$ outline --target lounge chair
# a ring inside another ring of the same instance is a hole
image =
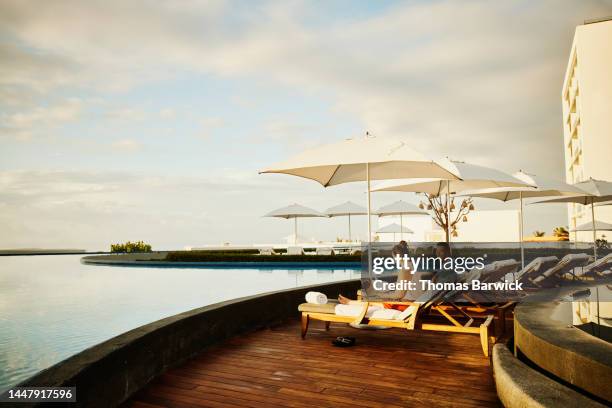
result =
[[[273,255],[274,253],[273,248],[271,247],[260,247],[262,248],[258,248],[259,252],[259,255]]]
[[[584,267],[582,272],[579,276],[579,278],[586,277],[590,277],[594,278],[597,277],[612,276],[612,253],[610,253],[605,256],[595,261]]]
[[[287,250],[286,255],[304,255],[304,251],[302,247],[292,246],[294,247],[288,247]]]
[[[324,255],[328,256],[330,255],[334,255],[334,251],[333,248],[329,247],[317,247],[316,250],[316,255]]]
[[[325,327],[327,331],[331,322],[365,325],[370,326],[380,326],[410,330],[421,330],[479,334],[484,356],[489,357],[489,340],[491,336],[491,325],[494,315],[487,315],[479,326],[472,326],[474,320],[470,318],[466,323],[462,324],[438,304],[443,299],[446,292],[428,292],[414,302],[404,311],[399,313],[392,319],[377,318],[375,313],[368,313],[370,306],[380,305],[380,302],[361,302],[357,304],[359,308],[354,315],[336,315],[336,304],[330,304],[318,305],[306,303],[299,305],[298,309],[301,313],[301,335],[303,340],[306,335],[310,320],[317,320],[325,322]],[[426,319],[434,316],[429,314],[430,310],[438,312],[445,321],[440,322],[440,318],[434,321]]]
[[[497,282],[504,278],[508,274],[516,272],[520,263],[513,259],[509,259],[507,260],[497,261],[493,262],[485,267],[480,275],[480,280],[483,282]],[[487,269],[490,264],[492,266]]]
[[[551,256],[547,257],[538,257],[534,259],[527,265],[517,273],[516,277],[517,281],[520,281],[531,277],[536,276],[548,270],[557,264],[560,260],[555,256]]]
[[[535,277],[527,279],[533,284],[538,287],[546,287],[555,286],[565,274],[573,274],[575,268],[584,266],[588,261],[590,257],[586,254],[568,254],[561,259],[556,265]]]

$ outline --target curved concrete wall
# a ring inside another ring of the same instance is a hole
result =
[[[564,381],[605,401],[612,401],[612,344],[592,336],[572,326],[566,325],[551,318],[555,313],[556,303],[532,303],[519,305],[515,309],[515,334],[514,339],[515,345],[523,355],[539,367]]]
[[[196,355],[209,345],[244,332],[264,327],[298,315],[297,306],[304,301],[305,293],[310,290],[322,291],[332,298],[340,293],[349,294],[355,293],[360,286],[359,280],[353,280],[267,293],[214,304],[163,319],[127,332],[73,356],[41,372],[22,383],[18,386],[76,386],[77,403],[71,406],[92,408],[116,406],[168,368]]]
[[[506,408],[539,408],[552,407],[579,408],[601,408],[605,406],[594,401],[534,370],[516,358],[504,344],[497,344],[493,347],[492,362],[497,392],[501,401]]]

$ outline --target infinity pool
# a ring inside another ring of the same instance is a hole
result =
[[[57,256],[30,256],[0,257],[0,392],[41,370],[87,348],[138,326],[191,309],[229,299],[265,292],[359,277],[359,270],[343,269],[229,269],[118,267],[84,265],[80,263],[81,256],[61,255]]]

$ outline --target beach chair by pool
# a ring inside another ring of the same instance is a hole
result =
[[[329,247],[317,247],[316,250],[316,255],[324,255],[328,256],[330,255],[334,255],[334,251],[333,248]]]
[[[610,253],[605,256],[591,263],[584,267],[582,272],[578,278],[589,277],[593,278],[598,277],[612,276],[612,253]]]
[[[442,300],[446,292],[439,292],[435,293],[427,293],[414,302],[403,312],[398,312],[395,318],[389,319],[376,317],[376,312],[369,313],[370,306],[381,305],[381,302],[359,302],[355,315],[342,315],[336,314],[336,304],[330,303],[321,305],[306,303],[299,305],[298,309],[301,313],[301,335],[303,340],[306,336],[310,320],[316,320],[325,322],[325,327],[328,331],[331,322],[344,323],[356,325],[381,326],[392,328],[400,328],[408,330],[420,330],[475,334],[479,335],[483,353],[487,358],[489,354],[489,341],[492,337],[492,330],[493,315],[486,316],[481,324],[474,326],[474,319],[469,319],[466,323],[462,323],[448,313],[445,308],[439,306],[438,302]],[[443,319],[431,320],[430,310],[436,310]]]
[[[511,274],[517,271],[519,264],[516,260],[512,259],[497,261],[491,263],[492,267],[488,270],[486,266],[485,267],[480,275],[480,281],[485,282],[497,282],[504,278],[507,274]]]
[[[304,251],[302,247],[292,246],[294,247],[288,247],[287,250],[286,255],[304,255]]]
[[[534,259],[527,265],[516,274],[517,281],[521,281],[531,277],[536,276],[548,270],[557,264],[560,260],[555,256],[550,256],[548,257],[538,257]]]
[[[556,265],[551,268],[532,278],[528,278],[529,282],[538,287],[545,287],[556,286],[561,280],[564,275],[574,273],[574,269],[585,265],[589,259],[589,255],[582,253],[584,254],[569,254],[563,257]]]
[[[260,255],[273,255],[274,253],[273,248],[271,247],[260,247],[262,248],[258,248],[259,254]]]

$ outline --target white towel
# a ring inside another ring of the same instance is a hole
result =
[[[364,306],[362,305],[354,303],[352,304],[339,304],[335,306],[335,314],[340,316],[357,317],[361,312]],[[378,306],[369,306],[366,313],[366,317],[371,317],[377,310],[381,310],[382,308]]]
[[[404,320],[415,312],[416,308],[415,306],[410,306],[402,312],[398,314],[395,318],[397,320]]]
[[[326,304],[328,301],[327,297],[325,294],[318,292],[314,292],[310,291],[312,292],[307,292],[305,298],[307,303],[316,304]]]
[[[372,314],[371,319],[395,320],[396,320],[401,313],[400,311],[393,309],[380,309],[375,311]]]

